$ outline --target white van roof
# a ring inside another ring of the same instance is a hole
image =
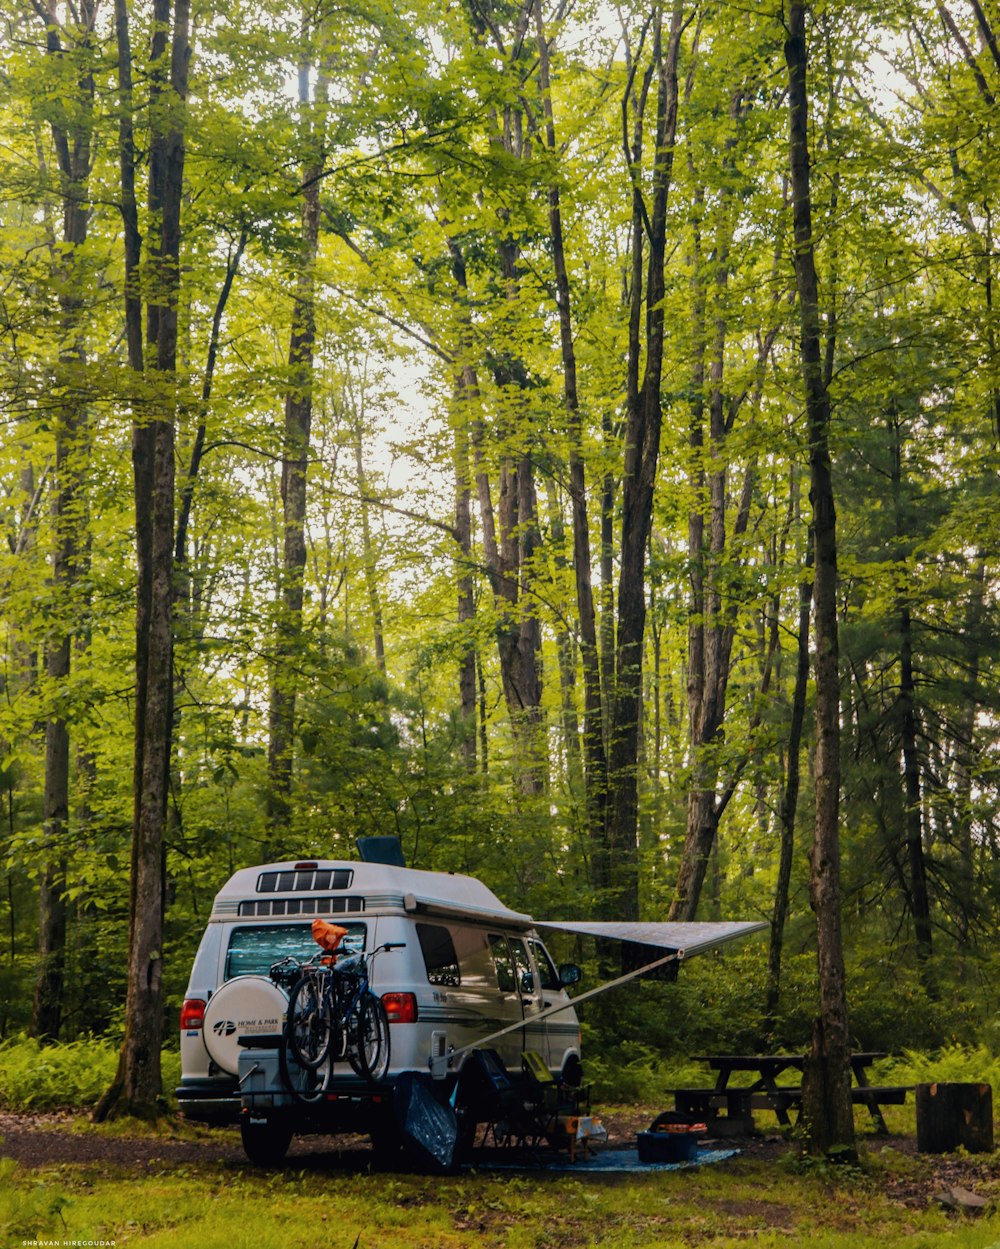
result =
[[[689,957],[768,928],[764,921],[736,922],[536,921],[529,915],[508,909],[479,879],[458,873],[426,871],[367,861],[315,860],[282,862],[246,868],[235,873],[215,897],[211,920],[256,917],[274,919],[321,917],[337,919],[389,910],[403,910],[410,914],[502,925],[506,928],[557,930],[674,951],[679,959]]]
[[[264,914],[258,899],[287,900],[333,895],[348,904],[333,911],[320,911],[324,916],[402,908],[406,911],[474,920],[500,922],[509,927],[528,928],[534,924],[531,916],[508,909],[480,880],[462,874],[434,872],[362,861],[311,860],[281,862],[241,869],[235,873],[215,896],[211,918],[215,920],[230,919],[243,914]],[[305,917],[316,912],[312,907],[296,912]],[[351,906],[351,901],[363,899],[363,905]],[[240,903],[256,903],[252,910]]]

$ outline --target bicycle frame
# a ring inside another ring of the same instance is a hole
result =
[[[369,1076],[372,1072],[370,1050],[364,1047],[372,1043],[372,1033],[365,1030],[373,1010],[383,1023],[374,1025],[382,1032],[375,1040],[375,1055],[384,1049],[386,1066],[388,1062],[389,1042],[388,1025],[382,1005],[370,987],[371,968],[375,957],[386,949],[402,948],[403,942],[384,944],[352,961],[351,967],[339,969],[328,955],[316,955],[302,964],[290,957],[273,966],[270,973],[275,983],[287,985],[290,991],[288,1014],[282,1044],[282,1057],[287,1069],[286,1050],[314,1073],[325,1067],[325,1073],[306,1095],[295,1093],[302,1100],[312,1101],[324,1091],[333,1075],[333,1064],[346,1057],[358,1075]],[[306,1006],[299,1014],[300,994]],[[376,1006],[365,1006],[370,999]]]

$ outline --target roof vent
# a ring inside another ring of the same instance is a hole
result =
[[[407,867],[399,838],[393,835],[359,837],[356,844],[361,862],[376,863],[399,867]]]

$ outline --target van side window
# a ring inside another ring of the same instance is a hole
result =
[[[433,984],[449,986],[458,986],[460,982],[459,964],[451,933],[446,927],[417,923],[416,928],[426,969],[428,981]]]
[[[516,971],[516,978],[519,988],[523,987],[523,979],[526,973],[529,977],[532,971],[527,949],[523,940],[516,938],[510,938],[510,944],[512,949]],[[527,992],[534,992],[532,988]]]
[[[563,988],[555,967],[544,945],[539,940],[528,940],[540,980],[542,989],[557,991]]]
[[[498,986],[502,993],[515,993],[515,977],[513,961],[507,941],[504,936],[490,933],[489,938],[491,952],[496,971]]]

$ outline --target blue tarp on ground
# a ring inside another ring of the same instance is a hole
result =
[[[575,1163],[570,1161],[568,1154],[532,1156],[523,1154],[518,1160],[492,1157],[465,1164],[469,1168],[480,1171],[495,1170],[539,1171],[580,1174],[605,1173],[642,1173],[679,1170],[719,1162],[737,1155],[740,1151],[735,1149],[715,1150],[700,1149],[693,1160],[675,1163],[646,1163],[641,1161],[636,1149],[621,1150],[604,1149],[592,1153],[586,1161],[580,1156]]]

